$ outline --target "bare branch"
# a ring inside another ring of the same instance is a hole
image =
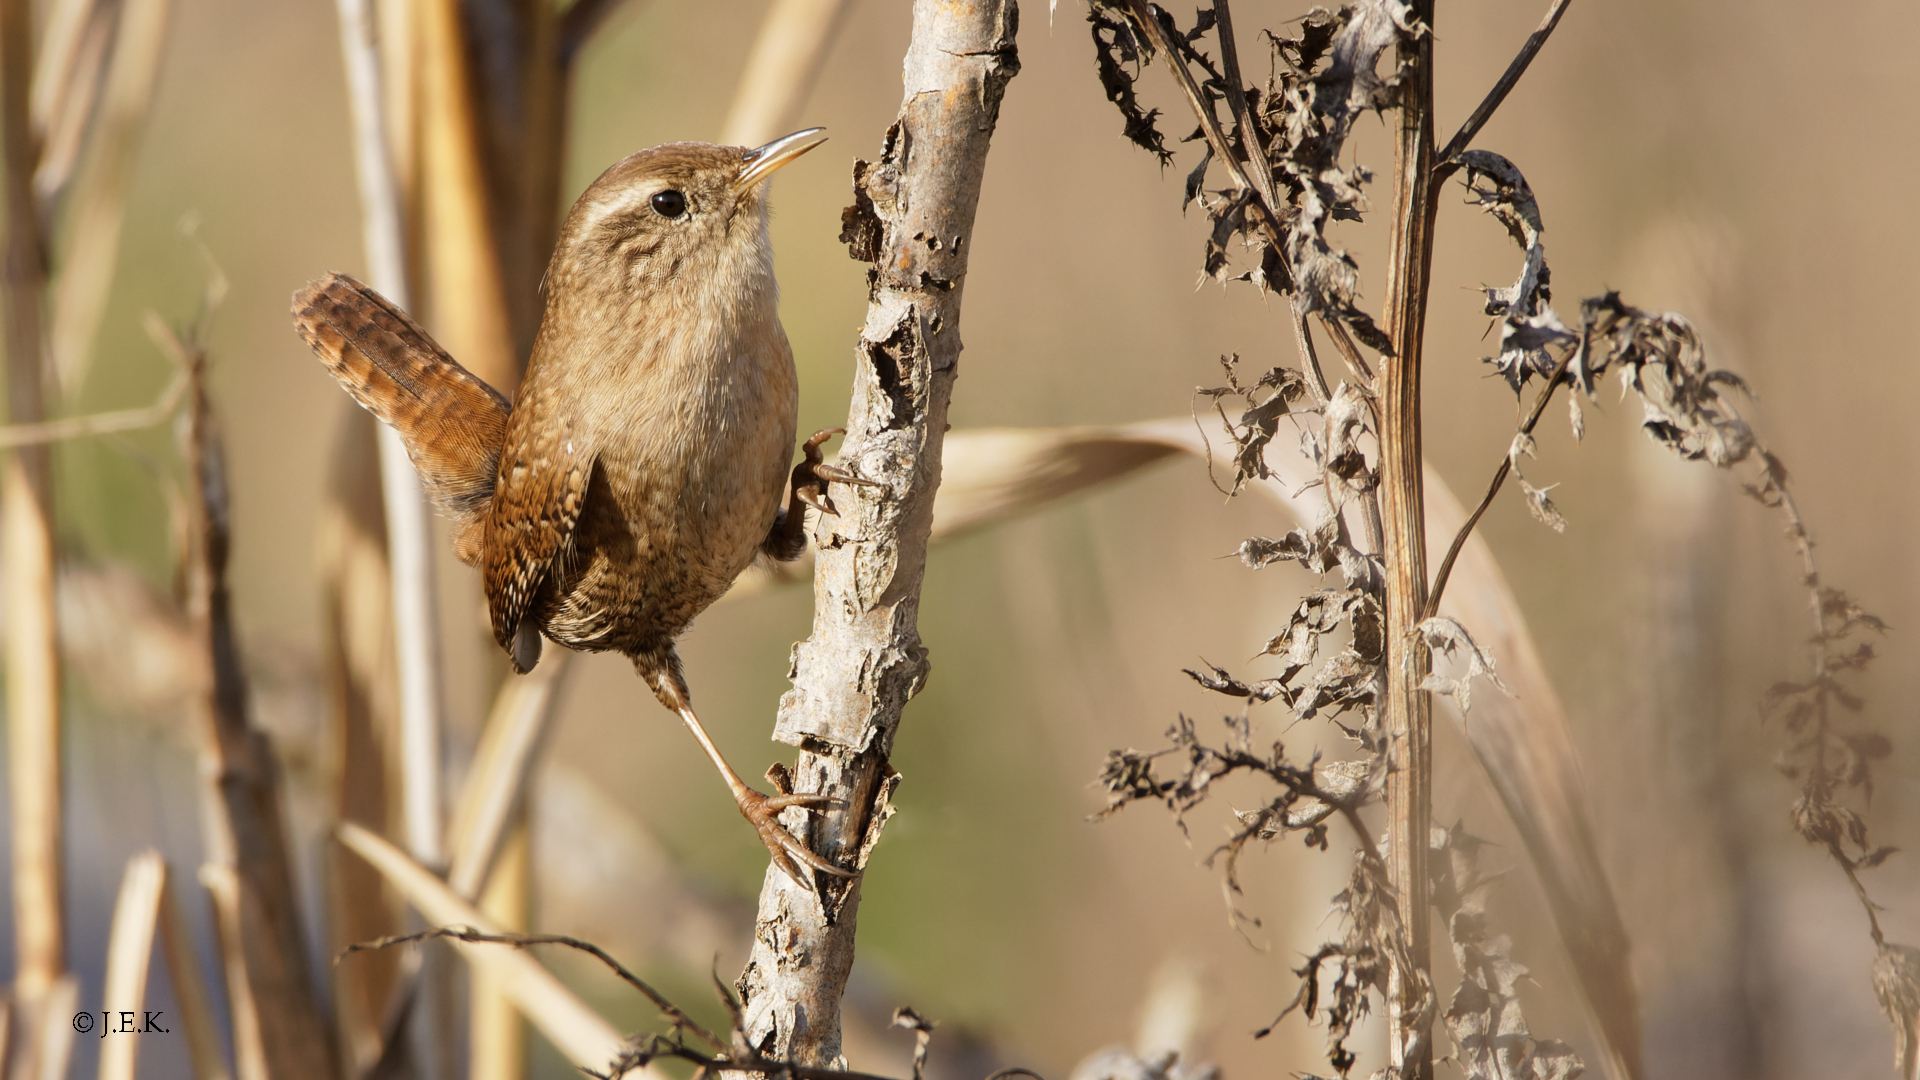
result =
[[[189,386],[190,376],[183,367],[152,404],[136,408],[42,422],[0,427],[0,449],[42,444],[75,438],[108,434],[151,427],[171,417],[179,408]]]
[[[1436,156],[1434,183],[1438,183],[1452,174],[1459,166],[1454,160],[1471,143],[1518,82],[1556,27],[1571,0],[1554,0],[1552,7],[1492,88],[1463,125]]]
[[[812,850],[845,867],[863,868],[887,818],[897,776],[887,762],[903,708],[924,682],[928,663],[917,634],[917,614],[948,407],[958,359],[960,303],[986,155],[1007,83],[1019,70],[1015,41],[1019,11],[1012,0],[916,1],[912,42],[904,65],[905,99],[878,161],[855,166],[855,205],[844,215],[857,257],[876,260],[841,463],[882,487],[855,487],[815,524],[815,618],[811,636],[792,650],[793,689],[782,698],[775,738],[803,747],[793,773],[795,791],[831,794],[845,805],[814,817],[790,810],[789,826],[812,831]],[[853,955],[858,879],[803,886],[771,867],[762,890],[754,952],[738,983],[748,1044],[810,1067],[828,1064],[840,1053],[839,1004]]]
[[[684,1029],[717,1049],[726,1049],[728,1042],[691,1019],[687,1014],[597,945],[571,936],[550,934],[497,933],[480,930],[470,926],[443,926],[409,934],[388,936],[369,942],[351,944],[341,951],[336,962],[354,953],[381,949],[433,939],[443,939],[474,943],[505,944],[520,948],[538,945],[560,945],[586,953],[598,960],[645,997],[679,1029]]]
[[[1496,497],[1512,469],[1511,453],[1504,455],[1482,500],[1457,532],[1436,573],[1429,588],[1424,617],[1431,618],[1437,613],[1455,562],[1477,524]],[[1577,356],[1585,353],[1585,335],[1583,331],[1580,348],[1569,348],[1555,370],[1550,374],[1533,407],[1517,431],[1523,436],[1531,435],[1558,386],[1564,381],[1566,372]]]

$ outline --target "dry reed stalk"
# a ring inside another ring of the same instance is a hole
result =
[[[179,1011],[182,1033],[186,1039],[195,1080],[230,1080],[218,1033],[210,996],[200,971],[198,954],[177,899],[172,874],[168,872],[161,880],[158,928]]]
[[[422,146],[420,134],[421,65],[417,5],[411,0],[372,0],[371,18],[378,61],[379,110],[384,128],[389,169],[396,192],[408,295],[417,294],[422,277],[421,254],[421,196]]]
[[[531,956],[517,950],[477,944],[455,943],[472,967],[485,969],[535,1027],[576,1067],[603,1069],[619,1055],[625,1041],[613,1027],[595,1013]],[[489,934],[500,930],[474,906],[448,889],[443,881],[379,836],[352,824],[342,824],[338,836],[347,847],[368,861],[415,906],[432,925],[469,927]]]
[[[167,866],[158,851],[149,850],[133,856],[126,866],[109,934],[102,1011],[112,1017],[124,1012],[142,1019],[149,965],[167,879]],[[133,1080],[140,1035],[135,1030],[118,1037],[103,1034],[99,1064],[99,1080]],[[115,1025],[102,1025],[109,1032],[120,1033]]]
[[[422,0],[416,8],[420,71],[421,200],[425,265],[425,324],[439,342],[469,370],[492,386],[509,389],[517,383],[517,359],[513,353],[515,338],[507,318],[508,303],[480,136],[479,108],[468,63],[468,41],[457,0]],[[372,284],[404,307],[409,306],[376,280]]]
[[[205,826],[208,865],[201,874],[215,900],[227,970],[239,1072],[244,1080],[265,1074],[279,1080],[334,1077],[334,1044],[310,977],[281,796],[279,765],[266,734],[252,724],[248,709],[248,690],[233,625],[226,570],[230,545],[228,490],[221,444],[204,386],[205,357],[196,337],[191,344],[150,316],[148,332],[195,377],[181,443],[187,470],[190,549],[187,555],[187,610],[201,645],[206,689],[199,701],[202,774],[207,784]]]
[[[520,1080],[526,1073],[526,1031],[518,1010],[513,1006],[507,987],[500,984],[491,968],[474,968],[470,980],[468,1080]],[[512,933],[527,931],[531,893],[530,835],[524,802],[512,822],[477,906],[484,916]]]
[[[510,393],[539,318],[537,287],[557,230],[572,59],[612,4],[575,4],[560,29],[551,5],[521,0],[501,9],[508,19],[463,25],[457,4],[380,4],[381,48],[374,48],[364,2],[342,3],[341,15],[355,119],[373,284],[404,307],[409,306],[408,271],[421,261],[434,332],[484,379]],[[467,896],[476,891],[499,840],[498,813],[479,833],[430,821],[438,806],[439,754],[421,717],[430,714],[416,673],[437,667],[430,626],[406,616],[427,606],[413,590],[429,577],[397,565],[425,549],[413,542],[414,501],[386,508],[387,553],[366,533],[377,526],[363,493],[350,481],[340,486],[341,507],[332,515],[340,555],[357,552],[356,562],[330,573],[338,626],[364,621],[353,609],[397,599],[394,635],[413,658],[398,663],[402,699],[398,758],[407,835],[416,855],[440,866],[450,856]],[[368,664],[335,663],[336,707],[347,749],[378,749],[382,692]],[[341,981],[359,1003],[352,1031],[363,1055],[379,1053],[368,1002],[386,999],[389,1018],[410,991],[411,977],[397,981],[389,960],[375,958]],[[385,811],[385,770],[373,755],[349,753],[342,764],[342,818],[378,827]],[[359,928],[342,942],[386,935],[366,932],[391,917],[362,890],[342,886],[343,918]],[[394,587],[387,596],[352,584],[356,566],[369,573],[395,552]],[[541,724],[549,674],[503,692],[503,698],[534,704],[535,729]],[[382,452],[389,493],[414,480],[398,453]],[[511,805],[530,759],[523,757],[509,775],[502,812]],[[333,650],[341,662],[365,650],[337,638]],[[338,864],[343,878],[362,877],[366,868],[352,861]],[[363,456],[343,439],[342,460]],[[349,792],[359,800],[358,815],[346,813]],[[348,503],[363,509],[349,519]],[[355,431],[373,427],[356,419]]]
[[[1576,982],[1604,1040],[1614,1076],[1633,1078],[1643,1076],[1641,1009],[1632,969],[1631,942],[1601,859],[1570,722],[1516,598],[1485,540],[1475,533],[1463,545],[1439,613],[1472,628],[1478,646],[1498,660],[1500,676],[1512,693],[1476,696],[1470,721],[1450,699],[1442,708],[1460,727],[1523,841],[1576,976]],[[1437,473],[1428,469],[1424,487],[1430,558],[1465,523],[1468,513]]]
[[[119,6],[104,0],[57,0],[48,7],[46,27],[34,71],[30,105],[32,128],[39,140],[39,156],[34,183],[43,235],[50,232],[51,212],[72,175],[95,111],[94,106],[102,87],[101,75],[111,43]]]
[[[392,564],[389,560],[377,421],[351,402],[341,402],[343,422],[334,447],[327,497],[320,516],[318,547],[333,739],[339,755],[334,790],[336,819],[385,830],[394,811],[401,731]],[[373,280],[405,299],[413,268],[408,258],[418,154],[413,138],[415,81],[412,5],[395,0],[378,5],[379,51],[372,46],[373,14],[362,0],[340,4],[339,15],[354,127],[357,177],[362,188],[363,241]],[[385,1043],[380,1030],[402,957],[384,954],[336,975],[334,993],[344,1050],[358,1075],[378,1061]],[[336,948],[398,932],[400,915],[366,863],[331,845],[328,850],[330,927]],[[384,143],[365,144],[384,129]]]
[[[513,822],[524,814],[525,790],[555,710],[557,696],[574,665],[568,652],[556,651],[555,655],[527,675],[510,679],[501,686],[460,795],[449,836],[451,861],[447,879],[449,887],[463,898],[474,899],[491,876]]]
[[[61,271],[52,294],[51,347],[53,364],[62,389],[69,400],[79,392],[91,364],[93,346],[113,282],[128,191],[154,93],[167,34],[172,0],[122,0],[98,112],[86,139],[90,159],[66,199],[70,223],[63,248]]]
[[[376,433],[387,538],[399,726],[397,756],[402,831],[411,854],[427,866],[442,868],[446,860],[443,779],[444,676],[434,584],[433,531],[425,496],[398,434],[382,425]],[[401,200],[385,133],[380,59],[368,0],[339,0],[337,5],[351,114],[366,254],[373,285],[402,307],[410,305]],[[432,951],[424,952],[424,998],[412,1010],[419,1068],[430,1080],[450,1074],[453,1046],[450,972]],[[423,101],[431,103],[446,90],[445,64],[456,64],[453,78],[459,79],[458,37],[435,39],[435,27],[441,19],[458,20],[448,3],[430,0],[418,9]],[[422,120],[424,188],[431,190],[444,164],[435,158],[442,142],[430,103]],[[390,1001],[382,1019],[381,1053],[393,1053],[391,1021],[402,1015]],[[486,264],[472,272],[484,278],[492,251],[454,253],[452,258],[486,256]],[[497,289],[477,299],[481,303],[497,302]],[[390,990],[417,993],[408,980]],[[432,224],[434,199],[427,196],[427,216]],[[482,349],[475,361],[485,364],[490,354]]]
[[[1398,102],[1392,237],[1388,259],[1385,324],[1393,355],[1381,357],[1382,375],[1379,386],[1380,498],[1387,579],[1385,617],[1386,730],[1393,769],[1388,781],[1390,875],[1411,971],[1395,966],[1389,978],[1389,1062],[1405,1080],[1427,1080],[1432,1074],[1432,1030],[1435,996],[1431,980],[1429,842],[1432,814],[1431,695],[1423,688],[1431,662],[1415,628],[1424,620],[1427,597],[1425,518],[1423,495],[1420,383],[1435,204],[1430,189],[1434,149],[1432,0],[1422,0],[1413,6],[1426,31],[1400,46],[1404,68]]]
[[[79,1003],[79,981],[73,974],[60,976],[37,1000],[29,1001],[15,997],[6,1002],[4,1041],[4,1075],[12,1080],[59,1080],[67,1075],[75,1034],[72,1021]]]
[[[450,866],[446,874],[450,889],[463,900],[474,900],[495,871],[504,845],[525,814],[525,789],[555,709],[557,695],[572,664],[564,651],[530,674],[502,683],[460,796],[449,833]],[[354,1047],[365,1071],[398,1049],[387,1045],[399,1034],[398,1027],[412,1013],[421,973],[417,960],[396,970],[390,965],[382,970],[382,994],[364,996],[360,1003],[365,1030]],[[470,986],[470,1016],[504,1007],[504,1000],[489,1003],[483,999],[501,992],[496,981],[480,978]],[[358,866],[343,865],[337,868],[344,878],[369,870],[363,861],[353,860]],[[340,935],[346,945],[392,936],[374,933],[356,937]],[[524,876],[528,870],[524,860],[516,872]],[[480,1038],[485,1033],[475,1030],[471,1037]]]
[[[856,257],[875,262],[866,324],[856,351],[856,378],[841,461],[884,487],[835,492],[839,513],[816,521],[815,617],[811,637],[793,647],[793,689],[782,697],[775,738],[802,747],[792,777],[795,791],[831,793],[846,805],[820,814],[809,835],[813,850],[857,871],[864,866],[890,811],[889,800],[897,779],[887,761],[903,708],[924,682],[928,661],[917,635],[917,613],[949,399],[958,357],[960,300],[986,154],[1006,85],[1019,68],[1014,42],[1018,13],[1011,0],[957,3],[917,0],[904,72],[905,98],[877,163],[856,166],[855,202],[846,233]],[[831,1066],[840,1055],[839,1003],[853,958],[859,879],[808,887],[770,866],[763,883],[752,958],[738,981],[746,1043],[771,1058],[807,1066]],[[789,825],[805,830],[805,813],[789,811]]]
[[[334,447],[328,486],[317,529],[316,548],[322,585],[323,644],[330,716],[328,728],[336,770],[332,780],[333,818],[383,831],[389,824],[394,753],[391,744],[398,731],[390,568],[386,553],[385,517],[379,490],[374,417],[348,401],[342,429]],[[379,877],[362,861],[331,842],[327,845],[328,922],[333,949],[399,932],[399,913],[384,891]],[[397,975],[398,954],[384,954],[334,973],[334,998],[343,1050],[357,1075],[378,1058],[381,1050],[380,1019]]]
[[[563,58],[558,42],[560,17],[553,3],[542,0],[495,0],[483,17],[472,7],[463,7],[468,53],[474,60],[467,86],[478,135],[477,150],[500,274],[505,322],[512,336],[505,342],[508,365],[496,387],[511,397],[526,357],[530,355],[543,310],[541,283],[557,238],[564,206],[561,188],[566,160],[572,66]]]
[[[433,582],[431,518],[415,472],[397,435],[382,426],[377,436],[388,538],[399,699],[401,793],[404,834],[415,857],[434,867],[444,863],[444,816],[441,782],[442,670]],[[380,60],[373,34],[372,12],[367,0],[340,0],[337,6],[353,126],[356,172],[361,195],[364,241],[372,284],[401,307],[409,304],[400,196],[389,157],[381,104]]]
[[[172,415],[184,398],[191,377],[184,371],[179,371],[152,405],[42,422],[37,424],[11,425],[0,429],[0,449],[43,444],[74,438],[136,430],[154,426]]]
[[[763,20],[718,140],[727,145],[758,146],[791,130],[816,81],[847,10],[847,0],[774,0]]]
[[[378,433],[380,472],[387,523],[399,710],[398,758],[403,829],[410,851],[430,866],[445,865],[445,817],[443,783],[443,678],[434,572],[432,520],[420,484],[397,433],[383,426]]]
[[[267,1059],[261,1009],[253,992],[245,956],[245,933],[243,927],[241,889],[237,874],[229,864],[210,862],[202,865],[198,874],[199,883],[207,891],[213,911],[229,1009],[235,1071],[239,1080],[272,1080],[273,1074]]]
[[[61,702],[55,597],[55,551],[47,449],[31,446],[0,457],[0,589],[5,596],[8,763],[11,810],[15,969],[9,1060],[33,1070],[65,1058],[61,1047],[47,1043],[53,1017],[46,1010],[65,973],[64,870],[62,851]],[[0,0],[0,170],[4,170],[6,238],[0,277],[0,320],[4,320],[9,423],[34,424],[44,419],[44,315],[47,257],[32,187],[38,153],[29,120],[32,65],[31,4],[26,0]]]

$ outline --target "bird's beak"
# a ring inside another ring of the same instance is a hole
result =
[[[816,127],[800,131],[775,140],[746,153],[741,171],[733,185],[735,191],[743,191],[763,181],[773,172],[826,141],[823,128]]]

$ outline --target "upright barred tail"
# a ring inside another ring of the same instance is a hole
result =
[[[399,433],[431,499],[455,521],[456,551],[470,565],[478,560],[511,405],[502,395],[455,362],[408,316],[375,291],[345,274],[332,273],[294,294],[292,311],[297,329],[332,374],[359,403]]]

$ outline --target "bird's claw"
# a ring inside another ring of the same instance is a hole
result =
[[[825,463],[820,447],[835,434],[844,434],[844,428],[818,430],[803,446],[804,461],[795,467],[790,481],[794,497],[824,514],[837,514],[828,492],[828,483],[835,482],[856,486],[883,487],[881,483],[861,477],[842,466]]]
[[[768,796],[749,790],[738,799],[741,812],[755,828],[775,864],[793,880],[812,891],[815,887],[812,878],[801,869],[803,865],[819,872],[842,878],[855,878],[856,873],[837,866],[809,849],[780,823],[779,814],[792,806],[821,807],[845,807],[845,801],[824,794],[798,793]]]

